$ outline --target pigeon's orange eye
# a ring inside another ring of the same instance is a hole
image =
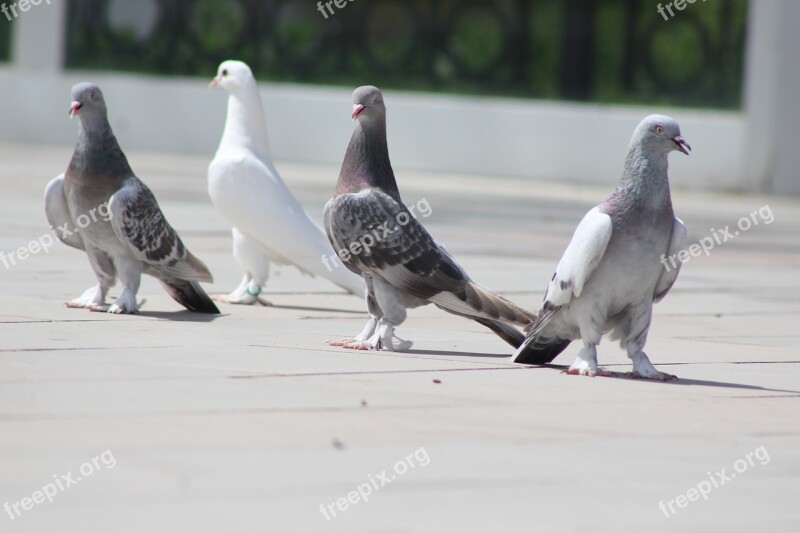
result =
[[[661,125],[657,125],[655,128],[656,133],[659,134],[663,134],[664,130],[664,129]]]

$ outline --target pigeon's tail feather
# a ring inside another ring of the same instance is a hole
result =
[[[442,292],[430,297],[428,300],[447,312],[474,319],[479,318],[509,323],[521,326],[528,326],[537,319],[536,314],[521,307],[469,281],[460,292]]]
[[[176,279],[161,279],[161,284],[173,299],[185,307],[190,311],[198,313],[219,314],[220,312],[215,304],[198,282]]]
[[[488,328],[509,344],[516,349],[521,346],[525,339],[525,335],[514,327],[508,324],[502,322],[480,318],[473,318],[476,322]]]
[[[528,326],[537,319],[536,314],[521,307],[500,296],[493,293],[471,282],[466,285],[462,294],[456,295],[463,300],[483,317],[510,323],[522,326]]]
[[[567,348],[572,341],[555,336],[545,334],[544,329],[559,312],[561,308],[546,303],[536,320],[526,328],[527,337],[512,357],[512,362],[524,364],[548,364]]]
[[[199,259],[187,250],[187,255],[185,260],[195,273],[195,277],[191,278],[199,281],[213,283],[213,277],[207,266]]]
[[[542,339],[538,336],[533,336],[526,339],[512,357],[512,362],[523,364],[547,364],[553,361],[560,353],[564,351],[572,341],[560,338]]]

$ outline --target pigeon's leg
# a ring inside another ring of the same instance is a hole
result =
[[[95,286],[85,291],[81,296],[66,303],[67,308],[82,308],[99,309],[103,308],[107,309],[106,296],[109,289],[100,282]]]
[[[645,345],[652,316],[652,304],[648,303],[643,307],[631,311],[627,334],[624,338],[624,347],[633,363],[633,371],[629,376],[635,379],[646,379],[660,381],[668,381],[677,379],[676,376],[658,371],[651,362],[643,350]]]
[[[567,374],[589,376],[593,377],[597,375],[598,371],[597,356],[596,345],[584,341],[584,346],[581,350],[572,364],[566,372]]]
[[[238,287],[234,291],[227,295],[214,295],[211,299],[225,303],[239,305],[247,305],[260,304],[266,306],[273,305],[261,295],[263,290],[263,284],[261,285],[255,280],[249,272],[246,272]]]
[[[70,301],[66,305],[71,308],[85,308],[90,310],[103,312],[107,311],[109,307],[106,302],[106,298],[109,288],[113,286],[115,282],[116,270],[112,261],[105,253],[90,247],[87,251],[87,255],[98,282],[96,286],[85,291],[80,297]]]
[[[120,314],[136,314],[144,301],[137,304],[136,297],[140,284],[143,265],[141,262],[129,260],[121,262],[124,263],[119,266],[119,277],[123,289],[121,294],[114,303],[108,310],[109,313]]]
[[[408,302],[414,298],[408,298],[402,293],[380,278],[366,277],[368,289],[373,289],[368,292],[368,296],[374,295],[374,301],[376,305],[382,312],[376,329],[366,343],[378,350],[391,351],[406,351],[412,346],[412,342],[395,337],[394,330],[405,321],[407,316],[407,307],[412,304]]]
[[[413,342],[399,338],[394,334],[395,326],[390,319],[384,318],[379,321],[377,330],[373,336],[368,342],[374,346],[377,350],[401,352],[406,351],[413,346]]]
[[[369,350],[375,349],[373,345],[368,342],[374,335],[377,329],[379,321],[383,316],[383,312],[375,299],[373,280],[371,275],[365,275],[365,295],[368,307],[369,314],[369,318],[363,330],[354,338],[350,338],[328,341],[331,346],[336,346],[350,349]]]
[[[377,328],[379,322],[379,318],[371,314],[363,330],[355,338],[349,338],[333,340],[329,340],[328,343],[331,346],[347,348],[351,349],[370,350],[375,347],[367,342],[373,337]]]
[[[374,289],[372,276],[366,275],[365,282],[366,296],[370,317],[361,333],[353,339],[345,339],[338,341],[328,341],[333,346],[338,346],[350,349],[369,350],[405,351],[411,347],[412,343],[398,338],[394,334],[394,328],[405,320],[406,316],[405,308],[396,304],[389,307],[391,315],[387,316],[383,308],[378,302]]]
[[[230,304],[247,305],[260,304],[266,306],[273,305],[261,295],[270,273],[270,264],[263,246],[259,242],[235,228],[232,231],[233,241],[233,254],[237,263],[245,272],[243,279],[237,288],[231,293],[227,295],[215,296],[215,300]]]
[[[635,347],[633,350],[629,349],[628,354],[633,363],[633,371],[630,376],[635,379],[646,379],[660,381],[678,380],[677,376],[658,371],[651,362],[648,357],[640,347]]]

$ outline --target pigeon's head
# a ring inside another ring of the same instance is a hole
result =
[[[72,89],[72,102],[69,111],[70,118],[77,116],[82,119],[97,117],[105,117],[107,112],[106,106],[102,92],[98,86],[92,83],[85,82],[75,85]]]
[[[647,117],[642,121],[634,132],[633,141],[647,148],[652,151],[665,154],[674,151],[679,151],[687,155],[691,152],[691,147],[683,138],[678,124],[673,118],[663,115],[652,115]]]
[[[241,88],[255,81],[251,69],[246,63],[235,60],[228,60],[223,62],[219,65],[217,75],[209,84],[209,88],[223,88],[229,93],[235,93]]]
[[[352,120],[366,121],[370,122],[379,117],[385,116],[385,107],[382,93],[379,89],[373,86],[363,86],[355,90],[353,94],[353,105]]]

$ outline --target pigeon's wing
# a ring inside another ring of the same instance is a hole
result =
[[[585,284],[601,260],[612,234],[612,222],[609,216],[597,207],[587,213],[578,226],[563,256],[549,285],[545,298],[545,302],[557,307],[567,304],[572,298],[580,296]]]
[[[665,267],[657,283],[654,293],[654,300],[656,303],[665,297],[675,282],[677,278],[683,262],[679,261],[675,268],[669,269]],[[688,237],[686,228],[682,221],[676,217],[674,221],[667,257],[673,257],[677,255],[679,251],[686,249],[688,242]]]
[[[439,293],[448,292],[461,293],[470,280],[461,268],[434,240],[421,224],[412,216],[404,205],[385,193],[372,189],[357,193],[338,196],[326,205],[324,215],[325,226],[333,248],[350,268],[362,273],[378,275],[394,287],[421,299],[428,300]]]
[[[333,255],[333,251],[322,229],[307,214],[269,161],[264,161],[252,154],[238,154],[230,157],[224,154],[215,158],[209,166],[209,192],[215,207],[235,228],[256,240],[264,247],[263,251],[270,261],[280,264],[294,265],[304,272],[325,278],[358,294],[363,294],[363,280],[343,268],[326,268],[322,260],[323,255],[327,260]]]
[[[70,230],[73,224],[71,218],[64,190],[64,174],[61,175],[51,180],[48,184],[45,191],[45,210],[48,221],[52,227],[56,229],[56,234],[63,243],[74,248],[85,251],[85,246],[81,235],[76,231],[59,231],[58,227]]]
[[[109,202],[112,226],[117,237],[126,244],[137,259],[148,265],[148,272],[182,280],[212,282],[212,277],[206,266],[187,250],[177,233],[166,220],[154,196],[147,186],[135,177],[130,177],[124,184],[111,198]]]

